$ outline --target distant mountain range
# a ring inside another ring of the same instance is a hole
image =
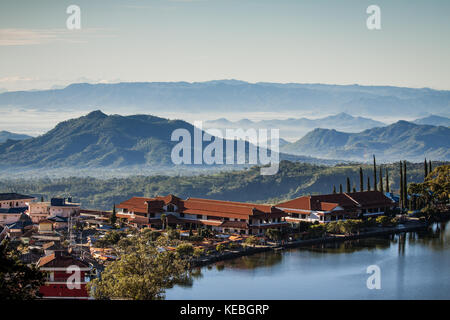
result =
[[[444,126],[449,127],[450,125],[450,120],[449,118],[435,115],[431,115],[423,118],[417,119],[416,120],[412,122],[414,123],[424,125]]]
[[[109,116],[97,110],[79,118],[73,119],[59,123],[55,128],[40,136],[22,141],[9,140],[0,145],[0,168],[21,167],[36,168],[73,167],[96,167],[151,166],[173,166],[171,155],[172,149],[179,141],[171,141],[171,134],[176,129],[186,129],[193,138],[194,127],[185,121],[177,120],[170,120],[148,115],[133,115],[129,116],[113,115]],[[336,163],[336,161],[321,160],[303,156],[280,154],[280,160],[286,160],[328,164]],[[195,152],[191,146],[191,160]],[[210,143],[204,142],[203,149]],[[248,151],[248,142],[245,147]],[[224,151],[224,157],[228,156]]]
[[[288,138],[299,138],[313,129],[318,128],[324,128],[333,129],[350,132],[357,132],[374,127],[385,126],[385,123],[364,117],[355,117],[343,112],[338,114],[317,119],[301,118],[291,118],[283,120],[270,120],[252,121],[248,119],[244,119],[237,121],[230,121],[226,118],[222,118],[215,120],[205,121],[203,125],[206,128],[261,128],[270,129],[275,128],[280,129],[280,136]]]
[[[8,131],[0,131],[0,143],[7,141],[8,139],[15,140],[22,140],[30,138],[32,138],[32,137],[28,135],[22,134],[13,133]]]
[[[359,161],[369,160],[372,154],[376,154],[377,158],[382,161],[395,161],[403,159],[411,161],[422,161],[424,157],[435,160],[450,160],[450,128],[442,126],[420,125],[405,121],[399,121],[388,126],[369,129],[358,133],[349,133],[337,131],[333,129],[315,129],[294,143],[288,144],[280,148],[281,152],[324,158],[334,158]]]
[[[5,92],[0,94],[0,109],[15,107],[24,109],[31,108],[41,110],[86,110],[100,107],[107,112],[119,112],[126,109],[144,113],[156,113],[164,110],[190,112],[210,112],[220,110],[231,112],[288,112],[297,113],[315,111],[319,114],[330,114],[342,112],[372,116],[390,116],[403,117],[404,115],[421,117],[426,112],[430,113],[448,115],[450,108],[450,91],[442,91],[425,88],[421,89],[383,86],[335,85],[313,84],[250,83],[234,80],[220,80],[197,83],[179,82],[143,82],[108,84],[90,84],[86,83],[72,84],[62,89],[30,91]]]

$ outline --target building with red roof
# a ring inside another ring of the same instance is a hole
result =
[[[286,221],[292,222],[307,221],[313,221],[326,222],[349,219],[350,218],[359,218],[376,215],[381,215],[394,208],[395,204],[391,199],[385,196],[382,192],[376,191],[368,191],[364,192],[342,193],[335,194],[313,195],[300,197],[289,201],[279,203],[275,206],[287,214]]]
[[[53,253],[40,258],[37,264],[40,270],[47,273],[47,280],[45,284],[40,287],[40,292],[43,298],[48,299],[88,299],[89,295],[86,286],[89,279],[88,275],[92,268],[87,263],[76,258],[67,252],[62,250],[53,250]]]
[[[251,234],[259,234],[263,233],[265,229],[270,228],[280,229],[288,223],[283,219],[286,215],[283,211],[271,205],[263,204],[256,204],[236,202],[215,200],[196,198],[181,199],[173,195],[169,195],[164,197],[147,198],[139,197],[134,197],[121,203],[117,207],[119,210],[116,217],[127,220],[132,224],[143,226],[158,227],[162,225],[161,215],[165,213],[166,219],[165,223],[172,226],[179,225],[194,227],[202,226],[222,232],[228,233]]]

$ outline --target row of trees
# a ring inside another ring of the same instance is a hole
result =
[[[377,178],[377,168],[375,155],[373,155],[373,174],[374,186],[373,191],[379,191],[384,192],[385,189],[386,192],[390,192],[389,177],[388,169],[385,167],[385,175],[386,173],[385,182],[385,187],[383,180],[383,171],[382,166],[379,166],[379,184]],[[371,181],[369,175],[367,178],[367,189],[364,188],[364,176],[362,167],[359,167],[359,192],[368,191],[372,191],[371,185]],[[351,182],[349,177],[346,177],[346,192],[348,193],[357,191],[355,185],[351,186]],[[343,187],[341,183],[339,186],[339,193],[343,193]],[[333,186],[333,194],[337,193],[336,190],[336,186]]]

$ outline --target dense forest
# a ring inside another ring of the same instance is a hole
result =
[[[17,192],[46,198],[61,196],[72,196],[74,200],[81,203],[83,208],[110,210],[114,203],[118,203],[134,196],[146,196],[150,197],[172,193],[183,198],[192,197],[199,197],[234,201],[275,203],[279,201],[309,194],[332,193],[334,185],[338,191],[341,183],[345,192],[348,178],[352,187],[359,191],[359,167],[363,167],[364,177],[364,187],[367,188],[367,177],[370,177],[373,190],[373,166],[369,164],[346,164],[331,166],[318,165],[286,161],[282,161],[278,174],[271,176],[261,176],[259,167],[253,167],[247,170],[223,172],[207,175],[185,176],[133,176],[122,178],[114,178],[104,179],[88,177],[48,178],[30,179],[0,180],[0,192]],[[382,164],[383,180],[385,185],[385,169],[388,169],[390,187],[391,191],[397,191],[399,187],[399,164]],[[424,176],[424,170],[423,163],[407,163],[407,182],[423,182]],[[433,162],[433,168],[444,162]]]

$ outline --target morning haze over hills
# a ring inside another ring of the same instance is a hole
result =
[[[128,116],[114,115],[107,115],[99,110],[89,113],[88,115],[62,122],[53,129],[42,135],[34,138],[23,140],[8,140],[0,145],[0,168],[15,167],[51,168],[56,167],[109,167],[114,168],[126,166],[142,166],[161,167],[174,166],[171,157],[172,149],[179,141],[171,141],[171,133],[177,129],[186,129],[194,137],[194,127],[185,121],[177,120],[170,120],[148,115],[132,115]],[[302,156],[280,154],[280,160],[286,160],[328,164],[333,164],[337,161],[320,160]],[[191,158],[193,157],[195,145],[191,145]],[[224,159],[227,155],[224,148]],[[203,149],[208,144],[204,143]],[[248,150],[248,142],[245,149]]]
[[[184,128],[192,132],[193,126],[183,119],[182,114],[191,113],[201,119],[203,114],[218,113],[223,117],[204,122],[204,128],[255,128],[280,128],[280,159],[323,164],[333,164],[339,161],[369,161],[372,154],[376,154],[379,161],[389,162],[404,159],[411,161],[422,161],[424,157],[446,161],[450,160],[449,127],[450,92],[446,91],[379,86],[304,84],[250,83],[233,80],[223,80],[198,83],[176,82],[158,83],[74,84],[61,89],[33,91],[8,92],[0,94],[0,110],[6,114],[12,110],[32,111],[44,114],[53,110],[81,112],[100,108],[107,113],[129,113],[131,109],[143,114],[124,116],[106,114],[100,111],[90,112],[85,116],[59,123],[55,128],[35,138],[8,132],[0,132],[0,168],[19,167],[102,167],[147,166],[156,167],[173,166],[170,156],[172,148],[177,142],[170,141],[171,134],[175,129]],[[230,120],[229,115],[271,111],[272,117],[257,121],[243,117],[239,120]],[[172,120],[144,114],[160,115],[161,111],[169,109],[180,113],[179,120]],[[371,118],[385,119],[417,119],[410,122],[379,121]],[[274,119],[273,114],[290,115],[284,119]],[[313,110],[315,117],[301,116]]]
[[[92,84],[84,83],[72,84],[62,89],[7,92],[0,94],[0,109],[7,107],[13,108],[47,110],[94,110],[100,108],[106,112],[122,112],[133,109],[136,113],[156,113],[162,110],[198,112],[273,112],[289,112],[294,119],[305,112],[316,111],[318,116],[343,112],[355,115],[390,117],[420,117],[431,114],[449,115],[450,99],[450,91],[436,90],[425,88],[419,89],[388,86],[377,86],[276,83],[251,83],[235,80],[218,80],[203,82],[143,82],[104,84]]]

